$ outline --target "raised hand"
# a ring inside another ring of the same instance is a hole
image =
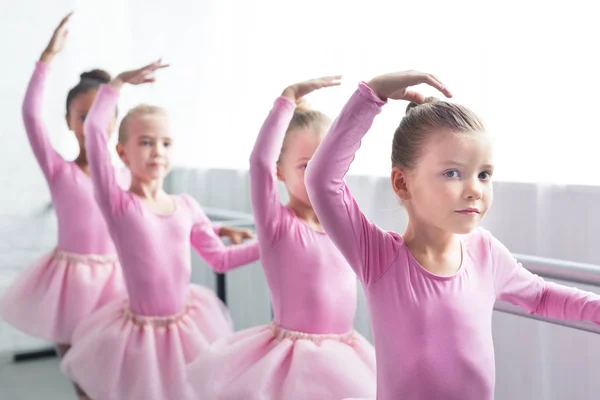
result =
[[[152,75],[156,70],[168,67],[168,64],[162,64],[162,60],[160,58],[159,60],[135,70],[125,71],[118,75],[110,84],[115,87],[119,88],[126,83],[134,85],[138,85],[146,83],[155,82],[156,78]]]
[[[43,52],[40,60],[44,62],[49,62],[53,59],[55,55],[62,51],[65,46],[69,31],[66,26],[70,18],[74,14],[71,12],[63,18],[58,26],[55,30],[47,46]]]
[[[390,73],[378,76],[372,79],[367,85],[382,99],[393,99],[413,101],[419,103],[424,101],[425,96],[419,92],[409,89],[409,87],[424,84],[430,85],[438,90],[447,97],[452,97],[452,94],[438,78],[431,74],[411,70],[409,71]]]
[[[340,85],[341,74],[336,76],[328,76],[297,83],[289,86],[283,91],[282,96],[287,98],[295,102],[310,93],[316,90],[327,87],[336,86]]]

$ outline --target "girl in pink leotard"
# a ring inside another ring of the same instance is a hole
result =
[[[546,281],[523,268],[497,239],[478,225],[492,203],[493,158],[491,141],[480,119],[470,110],[454,103],[427,98],[408,88],[421,83],[429,84],[447,96],[452,95],[435,76],[413,71],[382,75],[360,85],[337,118],[309,166],[306,176],[308,192],[317,214],[326,231],[357,273],[364,286],[371,315],[377,358],[377,398],[383,400],[409,399],[414,400],[492,400],[494,395],[494,353],[491,328],[493,307],[496,300],[504,300],[520,306],[531,313],[560,319],[585,320],[600,323],[600,296]],[[364,216],[346,185],[344,178],[364,135],[389,98],[412,101],[394,136],[392,148],[392,187],[408,212],[409,222],[404,235],[382,230]]]
[[[343,397],[375,395],[375,362],[373,346],[352,329],[356,310],[357,282],[355,274],[322,228],[309,201],[304,183],[304,170],[330,124],[330,120],[320,112],[296,105],[305,95],[319,88],[338,84],[335,76],[303,82],[289,86],[276,100],[260,131],[250,158],[251,198],[261,250],[261,262],[266,275],[273,303],[274,319],[272,324],[245,330],[217,342],[190,366],[188,376],[198,399],[231,400],[338,400]],[[277,185],[278,179],[285,183],[290,200],[286,206],[280,202]]]
[[[80,82],[69,91],[66,104],[66,119],[69,129],[73,131],[80,145],[80,152],[75,161],[66,161],[52,148],[42,117],[42,103],[46,81],[52,59],[64,48],[67,31],[65,26],[69,19],[69,14],[61,22],[36,65],[25,96],[22,111],[26,130],[31,146],[49,186],[58,222],[58,244],[52,252],[39,260],[17,279],[4,295],[0,304],[0,315],[6,322],[29,334],[56,343],[59,355],[63,356],[72,342],[73,331],[82,318],[109,301],[125,296],[124,285],[114,246],[103,218],[93,198],[92,183],[88,175],[88,164],[83,142],[83,121],[92,103],[99,85],[110,81],[110,77],[105,71],[95,70],[82,74]],[[128,184],[129,175],[125,169],[115,172],[115,180],[124,187]],[[105,127],[105,131],[111,131],[110,126],[115,124],[115,109]],[[85,398],[83,392],[77,387],[79,398]]]
[[[88,155],[96,199],[115,243],[123,271],[129,298],[128,302],[114,301],[94,313],[77,328],[73,336],[73,346],[63,361],[62,370],[85,390],[93,399],[104,400],[132,399],[159,400],[173,399],[185,400],[191,397],[185,375],[185,366],[192,361],[216,339],[229,335],[232,331],[228,313],[212,291],[190,283],[191,266],[190,243],[215,271],[222,272],[258,260],[258,243],[254,242],[226,247],[214,232],[210,222],[197,202],[189,195],[169,195],[161,188],[171,165],[171,150],[174,139],[165,110],[155,106],[142,105],[133,109],[124,117],[119,130],[118,153],[132,172],[132,183],[128,192],[117,185],[107,149],[106,128],[117,104],[121,87],[125,84],[139,84],[153,81],[149,74],[162,66],[159,62],[137,70],[124,72],[108,84],[101,86],[84,125]]]

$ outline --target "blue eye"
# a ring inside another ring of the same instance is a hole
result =
[[[484,171],[479,174],[479,179],[486,180],[487,180],[491,179],[492,175],[493,174],[489,171]]]
[[[460,172],[457,170],[450,170],[445,172],[444,171],[444,176],[448,177],[449,178],[456,178],[460,177]]]
[[[151,145],[151,142],[147,140],[143,140],[142,142],[141,140],[141,145],[143,146],[147,146]]]

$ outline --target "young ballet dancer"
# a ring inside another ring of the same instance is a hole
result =
[[[325,77],[288,86],[275,102],[261,129],[250,158],[251,197],[257,232],[261,248],[261,261],[271,293],[274,317],[272,324],[242,331],[216,342],[188,368],[188,375],[197,399],[294,400],[339,400],[344,397],[374,395],[376,386],[374,348],[352,328],[356,309],[357,280],[353,271],[322,228],[309,201],[304,183],[304,171],[331,122],[323,113],[297,105],[304,96],[317,89],[337,85],[340,77]],[[278,179],[285,184],[290,199],[286,206],[280,202],[277,185]]]
[[[122,86],[126,84],[136,85],[155,81],[151,74],[164,65],[157,62],[139,69],[122,73],[106,85],[101,85],[84,124],[85,141],[96,199],[116,245],[127,288],[128,302],[111,302],[82,322],[73,334],[73,346],[62,362],[62,370],[85,390],[92,399],[187,400],[190,396],[184,367],[213,341],[231,333],[231,324],[224,306],[211,290],[190,284],[191,263],[189,242],[216,271],[222,272],[258,260],[258,243],[254,242],[226,247],[214,232],[211,223],[195,200],[189,195],[168,195],[162,188],[164,180],[171,167],[171,150],[174,139],[165,110],[155,106],[142,105],[134,108],[124,117],[119,128],[118,153],[131,172],[132,182],[128,192],[117,185],[107,149],[106,128],[114,113]]]
[[[81,74],[81,81],[69,91],[66,103],[66,119],[69,129],[74,132],[80,145],[80,152],[75,161],[66,161],[52,148],[42,116],[42,104],[46,80],[52,60],[63,49],[67,34],[65,26],[69,19],[68,14],[56,29],[50,41],[36,65],[25,96],[22,110],[24,123],[30,144],[48,183],[58,222],[58,242],[55,249],[26,270],[6,292],[0,304],[0,317],[8,323],[29,334],[56,343],[58,355],[63,356],[72,342],[72,333],[83,317],[110,301],[125,296],[123,281],[114,246],[100,211],[94,201],[91,181],[87,173],[87,158],[83,146],[83,120],[100,84],[111,80],[105,71],[95,70]],[[116,179],[124,186],[128,184],[129,177],[126,171],[118,171]],[[105,128],[114,123],[114,111]],[[79,398],[86,398],[81,390],[76,388]]]
[[[478,225],[493,202],[492,179],[494,169],[491,142],[480,119],[471,110],[457,104],[428,98],[408,88],[418,84],[429,84],[450,98],[450,91],[433,75],[410,71],[379,76],[366,83],[361,83],[341,112],[308,167],[306,177],[308,193],[318,217],[326,231],[354,269],[365,288],[372,320],[377,358],[377,398],[383,400],[401,399],[492,400],[494,395],[495,368],[491,326],[493,306],[496,300],[504,300],[520,306],[531,313],[561,319],[600,321],[600,296],[546,281],[523,268],[500,242]],[[404,235],[381,230],[364,216],[347,187],[344,179],[363,137],[388,99],[399,99],[412,101],[394,136],[392,147],[392,187],[408,213],[409,221]]]

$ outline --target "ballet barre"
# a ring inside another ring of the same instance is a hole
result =
[[[203,207],[203,209],[209,219],[214,222],[217,221],[227,221],[228,225],[232,226],[230,223],[231,221],[248,223],[254,226],[254,219],[253,214],[217,208],[207,207]]]
[[[533,273],[547,278],[563,280],[573,283],[579,283],[589,285],[600,286],[600,266],[591,264],[580,263],[568,261],[518,254],[513,254],[516,259],[523,264],[524,267]]]
[[[521,308],[505,302],[497,302],[494,307],[494,310],[500,312],[525,318],[544,322],[573,329],[584,331],[597,334],[600,334],[600,325],[585,321],[577,321],[557,320],[536,315],[529,314],[528,312]]]

